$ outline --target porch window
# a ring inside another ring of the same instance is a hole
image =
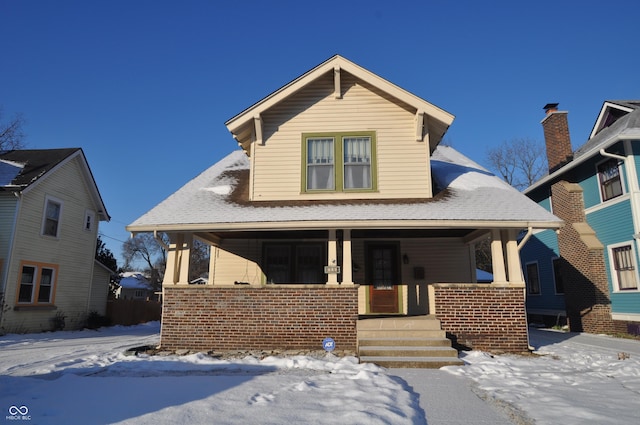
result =
[[[324,243],[290,242],[292,243],[279,242],[277,243],[264,243],[263,250],[264,272],[269,283],[288,283],[311,284],[322,284],[326,283],[326,278],[324,274],[325,255],[326,249]]]
[[[23,264],[18,291],[18,304],[51,304],[53,299],[57,269],[55,265],[36,264]]]
[[[631,245],[622,245],[611,249],[615,274],[617,289],[621,291],[638,290],[638,285],[636,273],[635,256]]]
[[[614,198],[623,194],[622,184],[619,171],[618,160],[614,159],[610,159],[598,165],[598,174],[601,191],[602,200],[605,201]]]
[[[347,133],[333,133],[303,134],[303,150],[304,154],[303,163],[303,184],[302,191],[306,192],[325,191],[359,191],[374,190],[376,185],[375,172],[375,132],[361,132],[355,133],[349,132]]]
[[[535,263],[528,263],[526,266],[526,282],[529,295],[540,295],[541,291],[540,286],[539,276],[538,263],[534,262]]]

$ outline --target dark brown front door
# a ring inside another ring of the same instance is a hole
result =
[[[370,313],[398,313],[398,295],[399,273],[399,250],[397,244],[387,243],[373,243],[367,245],[367,281],[370,285]]]

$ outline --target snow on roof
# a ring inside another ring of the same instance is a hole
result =
[[[121,279],[119,284],[122,288],[131,289],[152,289],[150,284],[145,277],[141,273],[137,272],[126,272],[121,274]]]
[[[156,226],[194,226],[227,224],[283,222],[333,222],[337,216],[342,221],[400,220],[409,225],[411,220],[441,220],[526,222],[535,227],[559,227],[562,221],[492,174],[451,147],[439,146],[432,156],[431,162],[434,179],[442,195],[431,199],[383,201],[373,200],[355,202],[333,201],[300,204],[294,202],[264,203],[236,202],[230,198],[238,182],[233,172],[241,171],[248,172],[249,160],[241,150],[235,151],[202,173],[127,227],[131,231],[147,231]]]

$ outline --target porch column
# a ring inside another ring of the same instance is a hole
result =
[[[508,274],[508,280],[510,284],[519,283],[524,283],[517,241],[517,230],[513,229],[509,229],[503,232],[503,235],[506,234],[506,254]]]
[[[504,256],[503,251],[501,236],[501,232],[497,229],[491,229],[491,236],[492,237],[491,244],[492,265],[493,273],[493,283],[503,283],[507,281],[506,277]]]
[[[337,233],[335,229],[329,229],[328,242],[328,253],[327,257],[329,266],[337,266],[337,240],[336,233]],[[327,285],[338,285],[337,273],[327,273]]]
[[[190,250],[193,243],[193,233],[184,233],[186,234],[181,234],[182,238],[180,246],[179,257],[179,284],[189,284]]]
[[[352,268],[352,256],[351,233],[351,229],[344,229],[343,232],[342,262],[342,285],[353,285]]]
[[[163,281],[163,285],[170,285],[174,284],[178,282],[178,276],[177,272],[179,268],[178,263],[177,248],[178,244],[178,240],[182,235],[174,233],[169,233],[169,248],[167,251],[167,258],[165,271]]]

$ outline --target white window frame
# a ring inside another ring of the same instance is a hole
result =
[[[638,263],[635,244],[631,241],[624,242],[608,245],[607,250],[609,258],[610,272],[611,280],[614,293],[635,293],[640,292],[640,276],[638,272]],[[636,289],[621,289],[619,285],[618,273],[615,267],[614,249],[623,247],[630,246],[631,250],[631,255],[634,262],[634,274],[636,282]]]
[[[540,270],[539,266],[538,261],[533,261],[525,264],[527,294],[533,296],[538,296],[542,295],[542,291],[540,279]],[[535,265],[537,273],[537,282],[538,292],[531,292],[531,287],[529,273],[529,265]]]
[[[63,201],[50,195],[45,196],[42,218],[41,229],[41,235],[48,237],[59,238],[62,221],[63,211],[64,208]],[[56,234],[52,235],[45,232],[46,228],[47,220],[47,212],[49,203],[55,203],[59,205],[59,211],[57,219]]]
[[[626,194],[625,184],[621,167],[620,161],[614,158],[608,158],[604,160],[597,163],[595,167],[596,169],[596,178],[598,186],[598,190],[601,203],[608,202],[615,200]],[[620,182],[621,190],[621,194],[605,199],[603,192],[603,183],[601,179],[601,174],[599,170],[600,166],[605,163],[614,161],[617,163],[618,175]]]

